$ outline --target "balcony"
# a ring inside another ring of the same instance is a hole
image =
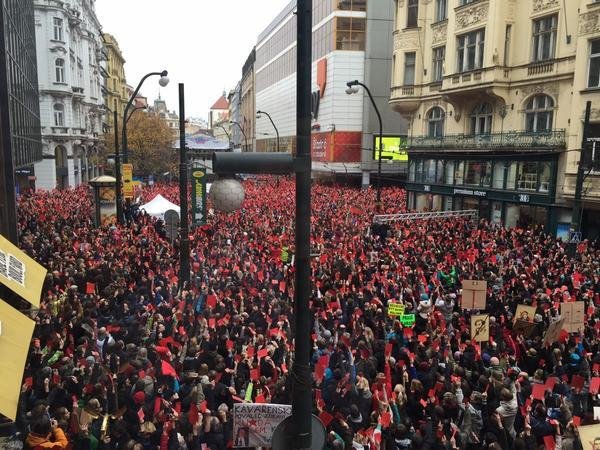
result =
[[[81,98],[85,97],[84,90],[83,88],[73,86],[72,89],[75,98],[76,97]]]
[[[481,135],[468,135],[462,134],[439,137],[415,136],[409,138],[408,152],[428,152],[432,151],[439,152],[485,151],[498,150],[519,152],[524,151],[554,151],[566,148],[566,133],[564,129],[559,129],[546,132],[536,133],[521,131],[512,131]]]
[[[390,106],[396,111],[402,114],[409,114],[417,110],[421,102],[420,98],[423,86],[421,85],[408,85],[404,86],[396,86],[391,88]]]
[[[554,68],[555,66],[554,61],[544,62],[534,63],[530,64],[527,69],[527,75],[530,76],[543,75],[550,74],[554,72]]]
[[[66,127],[51,127],[52,133],[52,134],[57,135],[68,135],[69,133],[69,129]]]

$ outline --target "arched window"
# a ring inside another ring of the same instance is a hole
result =
[[[479,103],[473,110],[471,116],[471,134],[476,135],[488,134],[491,132],[492,118],[492,106],[488,103]]]
[[[528,102],[526,106],[526,130],[533,133],[551,131],[553,124],[554,100],[549,96],[543,94],[532,97]]]
[[[60,83],[64,83],[65,81],[65,63],[64,59],[58,57],[55,61],[55,70],[56,82]]]
[[[431,109],[427,114],[428,128],[428,137],[442,137],[444,133],[444,129],[445,113],[442,108],[436,106]]]
[[[53,107],[54,117],[54,125],[57,127],[63,127],[64,125],[64,105],[60,103],[55,103]]]

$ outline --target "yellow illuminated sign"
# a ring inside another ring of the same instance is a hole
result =
[[[132,164],[122,164],[122,188],[123,198],[128,199],[133,199],[134,195],[133,172],[133,168]]]
[[[408,161],[408,151],[407,153],[408,145],[407,138],[403,136],[383,136],[382,140],[383,142],[383,146],[381,150],[381,160],[388,160],[406,162]],[[374,159],[379,160],[379,145],[376,145],[380,138],[376,137],[375,139],[374,152]]]
[[[34,306],[39,308],[41,293],[47,270],[31,258],[5,238],[0,235],[0,282]]]
[[[0,299],[0,321],[1,325],[0,344],[0,377],[2,384],[0,391],[0,413],[12,420],[16,420],[16,416],[24,369],[35,322],[28,317],[22,314]]]

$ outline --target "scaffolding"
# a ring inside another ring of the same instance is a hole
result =
[[[383,215],[375,215],[373,219],[374,223],[380,224],[410,220],[423,220],[465,217],[471,217],[476,223],[478,220],[478,211],[473,209],[469,210],[447,211],[425,212],[418,212]]]

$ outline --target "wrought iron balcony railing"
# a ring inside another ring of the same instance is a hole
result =
[[[408,150],[471,150],[512,149],[527,150],[528,148],[534,150],[541,149],[564,148],[566,145],[566,134],[564,129],[559,129],[537,133],[520,131],[511,131],[500,133],[473,135],[457,134],[459,135],[448,135],[439,137],[419,136],[408,137]]]

